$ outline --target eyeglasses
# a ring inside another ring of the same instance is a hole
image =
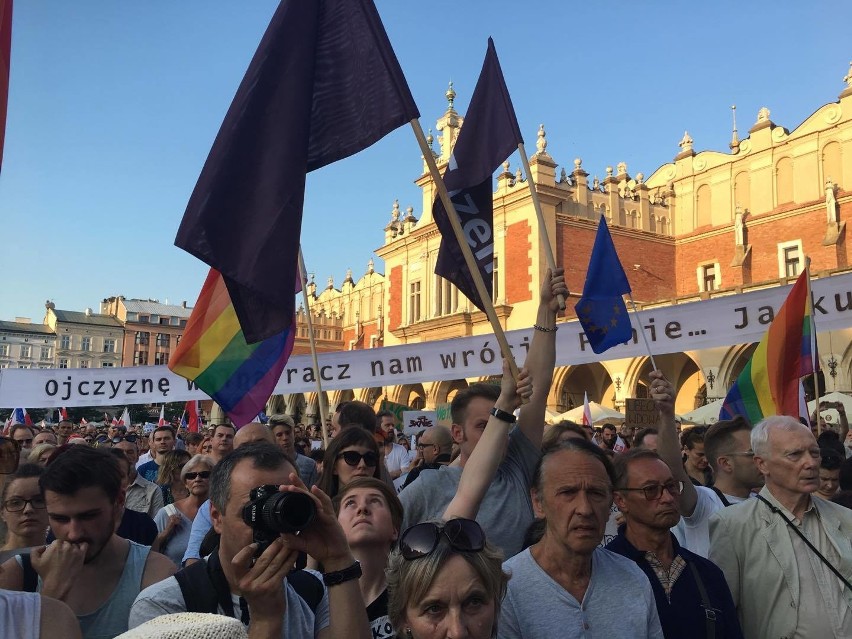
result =
[[[682,481],[672,481],[664,484],[656,484],[639,488],[617,488],[615,492],[636,491],[642,491],[646,500],[653,501],[660,499],[664,489],[676,498],[682,493],[684,485]]]
[[[211,471],[202,471],[198,472],[188,472],[184,474],[185,479],[190,480],[194,480],[197,478],[205,479],[209,479],[210,475],[211,475]]]
[[[479,552],[483,550],[485,545],[485,535],[479,524],[473,520],[461,518],[448,520],[444,525],[428,522],[417,524],[407,529],[400,538],[399,545],[400,551],[404,559],[411,560],[417,559],[428,555],[434,551],[438,544],[442,535],[446,538],[453,549],[463,552]]]
[[[436,446],[434,445],[436,444],[428,443],[418,443],[416,447],[417,449],[421,451],[428,447]]]
[[[24,446],[33,442],[33,438],[31,436],[30,438],[20,439],[14,440],[17,441],[20,446]]]
[[[44,499],[41,495],[33,497],[32,499],[14,498],[10,498],[3,503],[3,508],[9,512],[20,512],[24,510],[27,504],[29,504],[35,509],[43,509],[47,507]]]
[[[721,456],[741,456],[752,457],[752,459],[755,455],[756,454],[752,451],[744,451],[740,452],[731,452]]]
[[[363,458],[365,466],[370,467],[376,467],[378,464],[378,457],[376,453],[369,451],[363,454],[356,451],[346,451],[337,455],[337,459],[343,459],[346,464],[352,467],[357,467]]]
[[[111,440],[114,445],[122,441],[126,441],[130,443],[135,443],[138,439],[137,435],[133,434],[121,436],[114,436]]]

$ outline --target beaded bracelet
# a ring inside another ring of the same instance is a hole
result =
[[[547,328],[536,324],[533,327],[535,330],[546,333],[556,332],[558,330],[558,326],[555,326],[551,328]]]

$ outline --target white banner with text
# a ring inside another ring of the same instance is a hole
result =
[[[309,354],[291,357],[275,389],[275,394],[308,393],[316,391],[316,373],[320,377],[323,389],[332,390],[387,386],[497,375],[501,373],[499,348],[492,334],[397,346],[319,354],[319,371],[314,371]],[[174,374],[164,366],[88,369],[0,369],[0,408],[96,406],[142,404],[203,399],[208,397],[190,382]],[[638,318],[644,328],[654,354],[690,351],[759,341],[790,290],[789,286],[761,290],[640,311]],[[852,272],[812,281],[813,303],[817,332],[852,328]],[[631,314],[634,330],[633,339],[598,356],[592,351],[578,322],[560,323],[556,338],[558,366],[575,365],[614,359],[640,357],[647,354],[641,335],[637,335],[637,317]],[[522,366],[532,338],[532,329],[507,332],[507,338],[517,362]]]

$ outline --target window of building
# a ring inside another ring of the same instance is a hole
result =
[[[177,335],[175,339],[176,339],[176,346],[180,344],[181,338],[182,337],[181,335]]]
[[[40,359],[42,360],[46,360],[50,359],[51,355],[51,349],[48,347],[41,347]]]
[[[116,345],[116,340],[107,338],[108,339],[104,339],[103,352],[106,353],[115,353]]]
[[[81,360],[80,363],[80,368],[86,368],[86,369],[90,367],[90,362],[87,360]]]
[[[81,346],[81,350],[86,351],[90,351],[91,349],[91,337],[85,336],[82,339]]]
[[[181,321],[180,319],[180,327],[186,327],[187,324],[187,320],[186,319],[182,319]]]
[[[66,358],[60,358],[58,368],[63,369],[68,368],[69,360]]]
[[[150,314],[149,322],[153,324],[158,324],[160,323],[160,319],[159,315],[153,314],[151,316]]]
[[[30,367],[30,365],[26,364],[19,364],[18,367],[20,369],[29,369]]]
[[[495,254],[492,261],[493,268],[492,273],[492,300],[494,304],[498,304],[499,292],[500,294],[499,283],[499,278],[498,271],[499,265],[498,258]]]
[[[4,357],[8,357],[9,355],[9,345],[7,344],[0,344],[0,356]]]
[[[156,352],[155,355],[154,365],[167,365],[169,361],[169,352]]]
[[[66,350],[71,348],[71,337],[68,335],[64,335],[60,337],[60,348]]]
[[[104,367],[114,367],[114,364],[111,362],[103,362],[101,366]]]
[[[165,333],[158,333],[156,339],[156,345],[160,347],[164,347],[168,348],[170,345],[170,335]]]
[[[796,278],[803,269],[803,264],[801,244],[801,239],[789,242],[781,243],[778,244],[778,255],[779,277],[784,278]]]
[[[21,345],[20,350],[20,356],[23,358],[30,358],[31,356],[31,346],[29,345]]]
[[[138,345],[147,345],[149,342],[149,332],[137,331],[135,335],[135,343]]]
[[[148,351],[134,351],[133,365],[146,365],[148,361]]]
[[[126,321],[129,322],[138,322],[139,320],[138,313],[132,312],[127,312],[126,317]]]
[[[449,281],[435,274],[435,316],[447,315],[456,311],[458,304],[458,289]]]
[[[420,321],[421,317],[421,283],[419,280],[410,283],[409,312],[409,324]]]
[[[718,290],[721,286],[721,276],[719,262],[708,263],[700,264],[697,269],[698,285],[699,292],[708,292]]]
[[[173,326],[179,326],[180,324],[180,318],[176,317],[177,316],[172,316],[169,321],[169,324]]]

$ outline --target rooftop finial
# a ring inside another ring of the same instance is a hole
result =
[[[547,146],[546,133],[544,128],[544,124],[540,124],[540,126],[537,134],[537,138],[536,146],[538,154],[545,154]]]
[[[374,270],[374,261],[372,257],[368,260],[367,269],[367,273],[373,274]]]
[[[456,96],[456,92],[454,90],[452,81],[450,80],[448,89],[445,94],[448,101],[448,110],[454,110],[454,100]]]
[[[850,66],[849,70],[846,75],[843,79],[846,83],[847,87],[852,87],[852,61],[850,61]]]
[[[427,143],[430,149],[432,149],[433,141],[434,143],[434,138],[432,134],[432,128],[428,129],[428,134],[426,138]]]
[[[684,135],[679,143],[679,146],[683,152],[693,151],[693,143],[694,141],[688,133],[688,131],[685,131]]]
[[[732,152],[735,153],[739,150],[739,141],[736,120],[736,105],[732,105],[731,108],[733,121],[732,138],[729,146]]]

